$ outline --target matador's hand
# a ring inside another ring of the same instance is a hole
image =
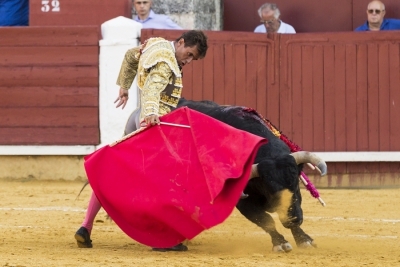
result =
[[[160,124],[159,116],[157,115],[149,115],[144,118],[144,119],[147,125],[149,124],[153,125],[158,124]]]
[[[116,108],[120,107],[122,104],[122,110],[125,107],[129,98],[129,94],[127,89],[123,89],[122,86],[119,91],[119,95],[117,99],[113,102],[115,103],[118,102]]]

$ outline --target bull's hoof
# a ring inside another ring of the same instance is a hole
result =
[[[282,248],[285,252],[289,252],[292,251],[293,248],[292,247],[290,243],[284,243],[283,245],[282,243]]]
[[[301,243],[297,246],[302,249],[306,249],[315,247],[315,248],[317,247],[316,243],[315,243],[312,241],[308,241]]]
[[[279,253],[284,252],[284,251],[281,245],[276,245],[278,246],[273,246],[272,251],[276,253]]]
[[[292,251],[292,247],[289,242],[285,243],[284,243],[280,245],[273,246],[272,251],[276,253],[287,252],[288,252]]]

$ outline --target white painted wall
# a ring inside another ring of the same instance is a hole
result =
[[[137,96],[136,79],[129,91],[129,101],[124,109],[116,108],[115,100],[118,96],[119,88],[116,84],[117,79],[124,56],[127,50],[139,45],[139,40],[142,24],[130,19],[121,16],[110,20],[102,24],[101,29],[103,39],[99,42],[100,48],[100,64],[99,68],[100,76],[99,96],[100,120],[100,144],[95,148],[99,148],[109,144],[119,139],[123,136],[125,125],[129,116],[137,106]]]

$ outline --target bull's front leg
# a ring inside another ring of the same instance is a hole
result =
[[[290,229],[298,247],[300,248],[304,248],[317,247],[317,246],[313,239],[300,228],[300,226],[296,226],[291,228]]]
[[[292,204],[288,210],[287,214],[285,210],[278,210],[279,219],[284,227],[291,230],[293,236],[295,240],[296,244],[299,248],[304,248],[315,247],[317,246],[312,238],[302,230],[300,226],[302,225],[303,221],[303,212],[301,206],[302,199],[299,188],[293,195],[291,202]]]
[[[290,229],[295,240],[296,244],[299,248],[303,248],[316,247],[318,246],[315,244],[313,239],[301,229],[300,225],[303,223],[302,214],[298,214],[298,216],[296,217],[292,217],[288,219],[286,219],[283,217],[279,216],[279,218],[281,222],[284,227]]]
[[[254,223],[261,228],[270,235],[273,246],[272,250],[275,252],[289,252],[292,250],[292,246],[290,244],[276,229],[275,223],[272,217],[261,208],[255,199],[254,200],[251,194],[248,198],[240,200],[237,206],[238,210],[249,220]]]

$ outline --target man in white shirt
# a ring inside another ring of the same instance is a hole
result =
[[[270,3],[265,3],[258,9],[258,13],[261,19],[262,24],[256,27],[254,31],[256,33],[285,33],[283,34],[290,33],[296,33],[295,29],[290,25],[280,20],[280,12],[276,4]]]

